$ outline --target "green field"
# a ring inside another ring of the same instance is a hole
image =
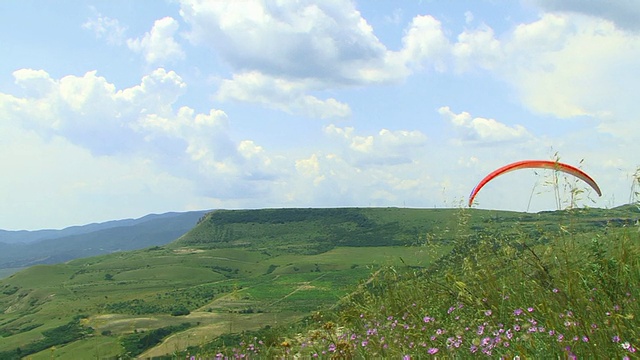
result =
[[[73,260],[64,264],[35,266],[18,272],[0,281],[0,358],[106,358],[138,352],[146,356],[158,356],[182,351],[190,346],[202,346],[220,335],[296,323],[312,314],[340,306],[382,269],[404,272],[441,271],[456,265],[461,254],[478,247],[489,235],[506,243],[512,239],[527,237],[533,250],[547,246],[554,236],[570,229],[575,239],[631,226],[639,216],[635,206],[608,210],[594,209],[534,214],[456,209],[343,208],[339,209],[284,209],[216,211],[208,215],[192,230],[173,243],[141,250]],[[147,335],[154,337],[153,345],[132,352],[122,345]],[[47,330],[74,328],[78,335],[71,339],[60,339]],[[176,331],[182,323],[189,323],[189,329]]]

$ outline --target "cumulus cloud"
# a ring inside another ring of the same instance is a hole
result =
[[[431,15],[415,16],[409,26],[402,40],[403,46],[399,53],[403,63],[418,69],[422,68],[429,65],[439,71],[443,71],[447,70],[448,59],[450,55],[451,43],[445,35],[440,22]]]
[[[152,64],[159,64],[184,59],[185,54],[181,47],[175,39],[174,36],[180,26],[177,21],[170,17],[165,17],[155,21],[152,29],[141,37],[127,40],[127,46],[134,52],[142,53],[147,63]]]
[[[473,118],[469,113],[465,112],[457,114],[451,111],[449,107],[442,107],[437,111],[455,127],[455,130],[460,134],[459,141],[483,144],[500,143],[514,141],[519,141],[530,138],[531,134],[521,125],[509,126],[492,119],[488,119],[479,117]]]
[[[182,0],[181,5],[181,15],[191,28],[187,36],[194,43],[210,46],[235,69],[242,71],[259,70],[264,73],[276,76],[303,78],[320,78],[342,83],[349,83],[360,79],[354,79],[357,73],[356,69],[367,64],[367,60],[377,60],[385,53],[385,47],[375,36],[371,27],[357,10],[352,2],[339,0],[319,2],[311,1],[268,1],[216,2],[193,0]]]
[[[537,0],[534,2],[547,11],[556,11],[573,12],[601,18],[611,21],[622,29],[637,31],[640,30],[640,4],[640,0],[611,1],[603,0],[593,0],[589,1],[577,0]]]
[[[331,124],[323,128],[328,137],[340,140],[342,144],[347,145],[344,149],[344,156],[349,159],[354,165],[362,167],[385,165],[391,165],[408,164],[413,162],[415,153],[427,144],[427,136],[418,130],[410,131],[402,130],[392,131],[384,128],[374,135],[356,135],[352,127],[341,128]]]
[[[317,98],[313,92],[343,87],[395,82],[401,81],[411,73],[411,67],[422,68],[431,64],[440,65],[446,41],[438,23],[433,18],[415,19],[405,38],[407,49],[398,52],[390,51],[376,37],[373,30],[350,0],[316,1],[277,1],[209,2],[194,0],[182,0],[181,15],[190,28],[187,37],[192,43],[209,47],[235,71],[233,78],[224,81],[219,93],[220,98],[259,102],[271,107],[303,115],[327,118],[347,116],[348,108],[338,100]]]
[[[98,157],[140,157],[152,162],[155,166],[176,176],[188,178],[203,186],[203,190],[212,196],[247,196],[258,191],[260,187],[233,180],[245,180],[249,182],[275,176],[268,156],[261,147],[249,140],[238,142],[230,139],[227,115],[222,110],[212,109],[207,113],[199,113],[186,106],[175,109],[173,105],[184,92],[187,84],[174,72],[159,68],[143,78],[139,85],[119,90],[93,70],[82,76],[66,76],[57,80],[42,70],[21,69],[14,73],[16,83],[25,89],[27,96],[21,97],[8,94],[0,94],[0,126],[13,127],[17,126],[34,132],[46,139],[62,138],[76,146],[82,147]]]
[[[221,100],[236,100],[263,104],[268,107],[292,113],[321,118],[341,118],[348,117],[351,111],[348,105],[331,98],[323,100],[306,93],[313,86],[304,81],[291,81],[286,79],[269,76],[259,72],[255,71],[233,75],[233,79],[223,80],[217,92],[217,98]]]
[[[516,90],[522,102],[535,112],[551,114],[561,118],[580,116],[590,116],[601,122],[600,128],[604,131],[617,132],[619,136],[631,132],[629,126],[639,119],[632,110],[636,108],[634,97],[626,95],[634,93],[637,86],[636,81],[640,74],[636,59],[640,56],[640,36],[626,33],[616,28],[609,22],[596,18],[582,19],[560,14],[546,14],[536,21],[528,24],[521,24],[514,30],[510,38],[503,40],[506,57],[500,68],[504,77]]]

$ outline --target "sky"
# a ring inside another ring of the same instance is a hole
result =
[[[357,206],[435,208],[466,206],[468,194],[483,177],[502,165],[525,159],[558,160],[579,167],[594,178],[604,193],[599,198],[586,184],[561,175],[554,187],[554,171],[525,169],[503,175],[485,186],[476,198],[476,208],[535,212],[573,205],[610,208],[633,201],[634,175],[640,163],[640,116],[638,112],[638,83],[640,79],[640,1],[519,0],[419,1],[280,0],[62,1],[0,1],[0,210],[0,230],[57,228],[163,212],[208,209]]]

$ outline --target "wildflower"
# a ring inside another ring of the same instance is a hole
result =
[[[476,353],[478,349],[477,346],[473,345],[471,345],[470,348],[470,352],[472,353]]]
[[[513,312],[515,316],[518,316],[522,314],[523,312],[523,310],[519,308],[515,310],[513,311],[515,312]]]
[[[533,313],[534,309],[533,307],[529,307],[528,306],[527,311],[531,313],[532,311]]]
[[[481,346],[485,347],[490,344],[491,340],[491,338],[487,337],[486,337],[481,340]]]
[[[553,291],[553,293],[558,293],[559,291],[559,289],[555,288],[551,291]]]
[[[437,348],[429,348],[427,352],[430,354],[435,354],[440,350]]]
[[[362,347],[366,347],[368,345],[368,341],[367,340],[363,340],[361,343]]]
[[[519,330],[520,332],[521,327],[517,324],[516,323],[513,327],[514,331],[518,332]]]
[[[582,337],[582,341],[585,342],[589,342],[589,338],[585,335],[583,336]]]
[[[623,342],[625,343],[621,344],[621,347],[626,350],[628,350],[631,346],[629,342]]]
[[[484,327],[483,325],[479,325],[477,330],[477,334],[480,335],[482,335],[484,332]]]
[[[512,339],[513,335],[513,332],[512,334],[511,329],[508,329],[505,334],[505,335],[509,340]]]
[[[612,337],[612,341],[616,343],[619,343],[620,341],[620,337],[617,335],[616,335]]]
[[[403,360],[410,360],[411,359],[410,355],[404,355],[403,358]]]
[[[442,335],[445,331],[444,330],[439,328],[439,329],[436,330],[436,332],[438,335]]]
[[[487,310],[484,312],[485,316],[491,316],[492,314],[492,310]]]

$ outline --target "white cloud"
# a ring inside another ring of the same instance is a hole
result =
[[[490,70],[500,63],[504,57],[500,42],[496,39],[493,30],[489,27],[484,25],[474,30],[466,30],[462,33],[458,35],[458,41],[453,45],[452,52],[457,72],[466,72],[476,66],[482,69]]]
[[[217,92],[217,98],[221,100],[236,100],[257,103],[289,113],[321,118],[341,118],[348,117],[351,113],[349,106],[332,98],[322,100],[306,93],[310,88],[315,87],[310,82],[302,81],[291,81],[281,78],[273,77],[254,71],[234,75],[232,79],[223,80]]]
[[[447,68],[447,64],[451,49],[451,45],[444,33],[440,22],[431,16],[426,15],[414,17],[402,40],[403,47],[400,53],[404,63],[420,69],[426,64],[432,66],[439,71],[445,71]]]
[[[384,55],[385,47],[375,36],[371,27],[356,9],[351,1],[336,0],[319,2],[311,1],[269,1],[215,2],[191,0],[182,0],[181,5],[181,15],[191,27],[188,37],[193,43],[210,46],[235,69],[242,72],[257,70],[270,76],[305,78],[319,78],[340,83],[349,83],[360,81],[355,70],[366,65],[369,60],[377,61]]]
[[[451,111],[449,107],[442,107],[437,111],[451,123],[460,135],[459,141],[481,144],[500,143],[514,141],[520,141],[531,138],[531,134],[521,125],[508,126],[493,119],[488,119],[479,117],[473,118],[469,113],[465,112],[457,114]]]
[[[579,13],[601,18],[611,21],[621,28],[636,31],[640,30],[640,4],[639,0],[610,1],[604,0],[593,0],[589,1],[577,0],[536,0],[535,2],[547,11],[562,11]]]
[[[325,134],[331,137],[339,139],[345,146],[343,149],[343,156],[351,161],[354,166],[363,167],[408,164],[414,161],[413,153],[424,147],[427,143],[427,137],[419,131],[410,131],[402,130],[392,131],[385,129],[380,130],[377,135],[354,135],[354,128],[340,128],[332,124],[324,128]]]
[[[230,138],[227,115],[221,110],[212,109],[207,113],[197,113],[191,108],[184,106],[174,111],[173,105],[184,92],[186,85],[176,73],[159,68],[143,78],[140,84],[129,88],[118,90],[104,78],[91,71],[82,76],[66,76],[58,80],[51,78],[46,72],[23,69],[14,73],[17,82],[32,97],[21,97],[0,93],[0,126],[11,128],[16,126],[36,132],[45,138],[62,138],[74,145],[89,150],[95,157],[144,158],[159,169],[176,177],[189,179],[211,196],[244,196],[260,191],[259,187],[249,185],[251,181],[274,177],[275,172],[262,148],[249,140],[237,142]]]
[[[99,40],[103,38],[111,45],[120,45],[124,42],[126,30],[126,27],[122,26],[117,19],[113,19],[102,15],[102,14],[97,13],[95,17],[87,20],[82,26],[83,28],[94,32],[94,33]]]
[[[622,135],[635,132],[637,120],[635,98],[631,94],[635,93],[640,72],[637,61],[640,56],[640,34],[629,34],[617,29],[609,22],[594,18],[579,18],[567,15],[545,15],[535,22],[518,26],[504,45],[507,55],[501,68],[502,75],[516,90],[524,104],[535,112],[550,114],[562,118],[588,115],[601,122],[600,129]]]
[[[143,37],[127,40],[127,46],[134,52],[142,53],[147,63],[156,65],[183,59],[185,58],[185,54],[181,47],[175,39],[174,36],[180,26],[177,21],[169,16],[155,21],[152,28],[149,32],[145,33]]]

